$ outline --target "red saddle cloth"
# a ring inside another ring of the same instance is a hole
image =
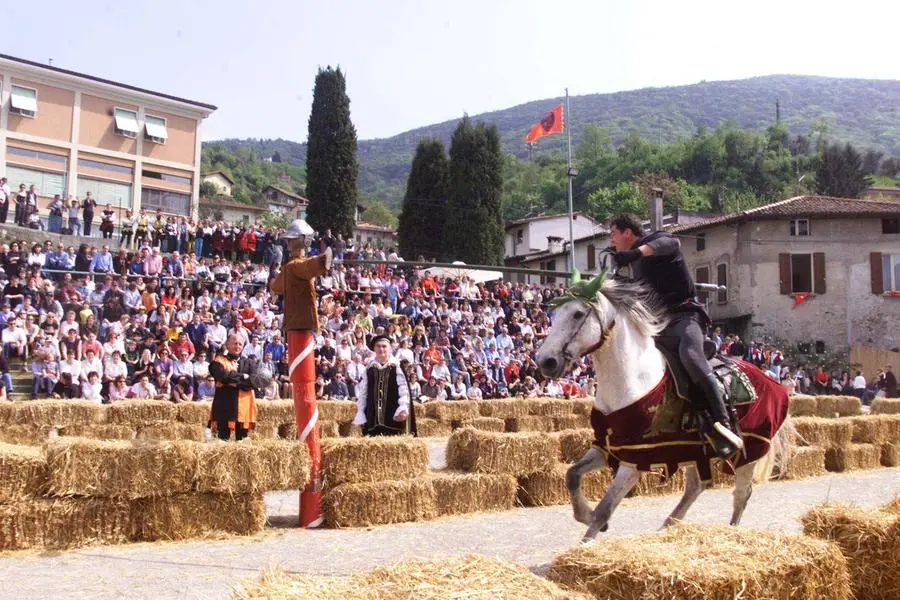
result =
[[[633,404],[607,415],[594,408],[591,413],[591,422],[594,433],[594,446],[605,453],[612,468],[617,469],[620,464],[627,464],[641,471],[658,473],[667,478],[676,472],[680,466],[694,463],[701,478],[705,482],[712,478],[712,461],[720,460],[700,438],[696,430],[667,433],[651,432],[656,409],[665,397],[669,376],[667,372],[658,385],[643,398]],[[752,364],[744,361],[736,361],[736,365],[749,380],[757,394],[756,400],[736,406],[747,455],[739,454],[731,463],[725,462],[723,468],[724,472],[733,474],[736,468],[762,458],[768,452],[771,440],[786,418],[788,410],[788,394],[783,386],[768,377]]]

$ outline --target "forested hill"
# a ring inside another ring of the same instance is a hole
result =
[[[872,148],[900,157],[900,81],[825,78],[808,76],[773,75],[734,81],[706,82],[690,85],[570,97],[570,119],[574,145],[579,142],[585,125],[597,124],[607,128],[616,143],[629,134],[636,133],[652,141],[670,141],[695,133],[699,127],[714,128],[726,121],[733,121],[741,127],[762,131],[774,122],[776,98],[780,101],[781,120],[793,134],[825,126],[828,138],[851,143],[862,149]],[[400,204],[416,143],[424,137],[435,137],[447,143],[458,121],[454,120],[419,128],[385,139],[359,141],[360,168],[359,187],[363,196],[379,198],[396,209]],[[529,127],[561,100],[551,98],[479,115],[472,115],[474,119],[497,124],[505,151],[522,157],[528,153],[523,138]],[[231,149],[250,145],[260,157],[268,157],[277,152],[283,162],[305,164],[305,145],[285,140],[222,140]],[[540,140],[535,147],[538,153],[556,153],[564,151],[565,137],[558,135]],[[299,137],[306,132],[284,132]]]

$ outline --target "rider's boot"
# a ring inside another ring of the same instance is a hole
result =
[[[732,420],[729,416],[725,403],[724,392],[714,373],[710,373],[697,382],[706,399],[710,418],[705,434],[713,449],[720,458],[727,459],[743,449],[744,445],[742,438],[733,429]]]

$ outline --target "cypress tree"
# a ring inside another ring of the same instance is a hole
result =
[[[436,258],[441,255],[442,248],[441,244],[446,212],[448,175],[449,165],[442,142],[435,139],[426,139],[419,142],[412,164],[398,227],[399,247],[400,255],[407,260],[415,260],[421,255],[428,259]]]
[[[495,126],[486,126],[482,121],[474,126],[466,115],[453,134],[450,153],[448,200],[443,239],[443,258],[448,261],[460,260],[470,264],[500,265],[503,261],[503,228],[501,210],[503,179],[503,160],[499,135]]]
[[[328,227],[334,235],[340,233],[349,239],[354,229],[357,200],[357,178],[359,169],[356,131],[350,117],[350,100],[346,93],[346,83],[344,75],[339,68],[329,68],[319,70],[315,80],[312,108],[308,124],[307,169],[306,193],[310,201],[307,211],[307,219],[313,228],[322,233]]]
[[[816,173],[816,192],[822,195],[849,198],[858,198],[866,188],[870,185],[870,181],[865,172],[861,155],[848,142],[842,149],[839,145],[825,143]]]

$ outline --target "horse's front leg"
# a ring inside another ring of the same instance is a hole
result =
[[[638,481],[640,474],[635,468],[621,464],[613,481],[608,488],[603,498],[593,512],[590,525],[582,541],[587,542],[593,541],[598,533],[606,530],[612,514],[618,505],[627,495]]]
[[[591,510],[581,488],[582,477],[591,472],[603,468],[606,464],[605,454],[595,448],[591,447],[580,460],[570,467],[566,474],[566,484],[569,492],[575,520],[589,526],[591,519]]]

